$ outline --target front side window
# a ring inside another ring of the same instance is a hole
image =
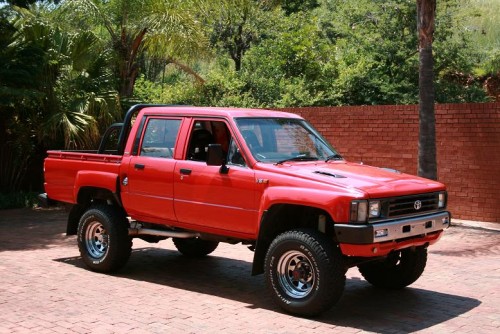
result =
[[[172,158],[174,153],[175,145],[181,121],[182,120],[174,119],[150,118],[147,122],[140,151],[140,155],[143,156],[167,158]]]
[[[206,162],[207,158],[208,146],[211,144],[220,144],[228,165],[234,165],[245,166],[245,162],[235,141],[232,137],[228,126],[224,121],[216,120],[196,120],[193,125],[190,136],[190,140],[188,145],[187,158],[189,160]]]
[[[333,156],[338,156],[337,153],[325,139],[304,120],[297,119],[275,118],[238,118],[236,122],[241,133],[256,160],[263,162],[275,163],[288,160],[301,160],[305,161],[310,160],[326,160]]]

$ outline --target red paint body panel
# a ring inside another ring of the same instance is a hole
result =
[[[82,152],[73,152],[49,151],[44,165],[45,173],[45,190],[50,198],[63,202],[75,204],[77,200],[77,195],[81,186],[93,186],[116,192],[116,179],[119,173],[122,157],[118,156],[104,155]]]
[[[220,174],[218,166],[207,166],[204,162],[190,161],[181,161],[176,164],[174,176],[175,202],[174,207],[177,218],[180,222],[193,225],[240,233],[244,234],[251,238],[256,238],[259,207],[256,198],[254,172],[250,168],[232,166],[227,174]],[[188,169],[193,172],[189,175],[181,175],[181,169]]]
[[[446,188],[440,183],[404,174],[399,174],[373,167],[341,161],[286,162],[281,164],[264,163],[256,160],[238,129],[235,119],[242,117],[300,119],[298,115],[280,112],[248,109],[180,107],[148,107],[139,111],[128,136],[123,156],[83,152],[49,151],[45,164],[45,189],[50,199],[75,204],[81,187],[95,187],[109,190],[119,196],[126,212],[136,220],[248,240],[256,240],[259,234],[261,218],[268,209],[277,204],[291,204],[314,207],[326,211],[335,223],[348,223],[351,201],[355,199],[373,199],[442,191]],[[224,121],[248,166],[230,166],[228,174],[220,173],[218,166],[209,166],[205,163],[186,159],[190,135],[195,119],[205,119]],[[141,121],[149,117],[156,117],[181,120],[172,158],[163,158],[137,155],[133,150],[143,139]],[[343,254],[357,256],[379,256],[394,249],[436,242],[439,237],[430,236],[398,243],[362,245],[341,244]],[[377,247],[380,251],[373,255],[372,248]],[[117,179],[119,186],[116,190]]]
[[[77,199],[79,191],[82,187],[91,187],[109,190],[109,191],[113,193],[117,191],[117,187],[118,173],[106,172],[102,171],[84,170],[79,170],[76,175],[74,190],[74,194],[73,198]]]
[[[121,187],[127,190],[127,202],[124,204],[130,216],[134,217],[141,216],[143,220],[160,223],[163,221],[176,221],[173,204],[174,192],[173,185],[173,173],[176,161],[172,159],[167,159],[151,157],[134,156],[130,157],[128,165],[121,166],[125,171],[126,169],[129,182],[127,187]],[[135,167],[136,163],[144,165],[144,169],[139,169]]]

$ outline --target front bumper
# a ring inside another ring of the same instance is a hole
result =
[[[366,244],[377,243],[402,239],[410,237],[419,236],[445,229],[450,226],[450,215],[447,211],[434,214],[372,224],[359,225],[351,224],[334,224],[337,242],[343,243]]]
[[[428,215],[389,221],[378,223],[361,225],[347,224],[335,224],[335,231],[336,239],[339,243],[345,255],[360,256],[365,256],[384,255],[392,250],[399,249],[406,247],[417,246],[434,243],[438,240],[443,229],[449,228],[451,217],[449,212],[440,212]],[[383,249],[385,250],[382,255],[378,252]]]

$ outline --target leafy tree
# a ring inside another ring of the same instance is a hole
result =
[[[34,107],[41,94],[36,84],[36,79],[41,73],[38,64],[42,61],[43,55],[38,49],[29,45],[12,44],[15,40],[17,31],[16,27],[9,20],[13,13],[7,8],[1,8],[0,13],[0,54],[0,61],[2,65],[0,69],[0,141],[3,145],[0,145],[0,193],[20,189],[29,160],[29,155],[33,150],[30,132],[23,120],[30,115],[29,110]]]
[[[236,71],[240,71],[242,67],[243,57],[253,44],[257,44],[260,40],[269,21],[277,18],[264,10],[264,4],[254,0],[221,0],[220,2],[214,3],[210,3],[207,9],[208,15],[205,16],[211,29],[210,40],[212,46],[219,49],[228,54],[234,62],[234,67]]]
[[[43,55],[43,61],[41,65],[41,75],[37,80],[38,86],[43,95],[38,108],[41,108],[37,137],[39,141],[57,142],[58,138],[63,138],[65,148],[91,147],[98,137],[99,133],[98,124],[106,125],[116,119],[118,108],[117,94],[113,89],[114,83],[111,72],[107,70],[108,55],[102,49],[98,38],[91,32],[85,31],[73,34],[69,34],[54,26],[42,15],[36,15],[27,11],[19,11],[20,15],[16,23],[19,33],[17,40],[13,45],[20,43],[29,45],[39,50]]]
[[[211,28],[210,40],[212,46],[220,49],[227,53],[234,62],[235,71],[240,71],[242,67],[243,57],[252,45],[258,45],[260,41],[270,39],[274,34],[276,27],[280,25],[285,18],[283,14],[289,15],[300,12],[306,12],[318,6],[318,0],[308,0],[304,1],[288,0],[281,1],[277,0],[256,1],[254,0],[224,0],[214,3],[208,2],[206,18]],[[300,17],[295,17],[295,19],[300,19]]]
[[[340,78],[334,85],[335,95],[340,97],[340,104],[410,104],[418,102],[418,57],[416,28],[416,6],[413,0],[398,1],[394,0],[384,1],[361,0],[354,2],[347,2],[339,0],[323,0],[321,7],[316,10],[325,35],[336,47]],[[483,101],[485,96],[481,92],[479,84],[464,84],[451,79],[458,73],[470,73],[477,60],[469,46],[468,32],[460,27],[452,18],[457,11],[458,0],[444,0],[439,2],[437,9],[435,42],[436,58],[435,70],[438,81],[436,88],[436,101],[441,103],[450,102]]]
[[[9,5],[20,6],[18,7],[28,8],[28,6],[38,1],[39,0],[2,0],[0,3],[8,3]]]
[[[240,30],[238,20],[243,12],[240,2],[224,2],[221,8],[207,10],[206,23],[210,27],[212,47],[217,50],[217,58],[209,63],[203,62],[199,68],[210,89],[205,90],[189,89],[194,94],[203,94],[210,91],[209,98],[189,98],[188,101],[201,101],[212,104],[233,102],[237,105],[246,105],[252,100],[256,106],[348,105],[379,104],[413,104],[418,102],[418,74],[419,62],[416,31],[416,3],[412,0],[397,0],[381,1],[361,0],[354,2],[335,0],[318,0],[319,6],[291,13],[282,9],[286,2],[275,0],[264,1],[262,6],[258,6],[251,1],[242,1],[254,10]],[[436,102],[443,103],[447,102],[484,101],[485,96],[480,83],[472,74],[478,61],[477,53],[469,47],[470,43],[469,32],[461,26],[456,16],[462,5],[459,0],[444,0],[439,2],[437,9],[435,43]],[[239,38],[238,30],[251,35],[244,48],[237,49]],[[219,79],[221,74],[227,75],[227,84]],[[229,69],[225,58],[229,59],[229,65],[236,73]],[[241,51],[232,55],[233,50]],[[219,16],[221,11],[227,14]]]
[[[119,79],[119,92],[122,97],[132,97],[135,83],[140,71],[140,58],[146,53],[166,59],[170,62],[178,65],[189,72],[194,73],[188,66],[178,62],[179,58],[198,55],[204,50],[205,40],[201,30],[201,24],[197,19],[195,2],[178,0],[149,0],[139,1],[117,0],[104,1],[96,0],[76,0],[64,2],[62,14],[73,18],[75,12],[81,18],[75,22],[83,24],[92,29],[101,26],[107,32],[116,62],[116,73]]]
[[[100,130],[116,119],[120,111],[117,93],[113,89],[114,83],[111,72],[107,69],[108,57],[100,47],[98,38],[90,32],[69,34],[52,25],[45,15],[44,9],[40,7],[40,12],[32,12],[22,9],[9,13],[7,21],[3,20],[3,24],[10,28],[8,38],[2,39],[2,48],[0,55],[5,65],[0,72],[1,81],[0,92],[0,113],[1,117],[0,136],[5,140],[2,150],[2,190],[18,190],[22,184],[22,177],[34,160],[39,163],[45,147],[88,148],[93,146],[98,139]]]
[[[337,77],[336,68],[336,63],[331,45],[322,38],[321,31],[315,20],[304,13],[293,14],[287,17],[282,13],[278,18],[272,32],[258,45],[248,52],[248,65],[242,76],[248,84],[247,88],[257,100],[267,107],[315,105],[325,103],[325,91],[329,89],[331,81]]]
[[[318,7],[319,5],[319,1],[317,0],[282,0],[278,2],[282,3],[281,4],[281,7],[285,12],[288,15],[295,13],[302,12],[306,12]]]

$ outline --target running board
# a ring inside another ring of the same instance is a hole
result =
[[[200,234],[199,233],[187,232],[179,232],[173,231],[159,230],[144,228],[129,228],[128,231],[128,235],[133,237],[137,236],[146,235],[166,237],[179,238],[195,238],[200,236]]]

